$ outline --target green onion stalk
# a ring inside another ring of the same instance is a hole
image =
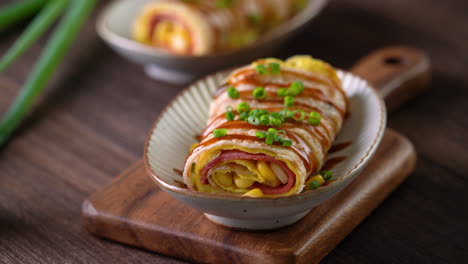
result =
[[[67,10],[62,20],[47,43],[43,52],[25,82],[18,96],[10,107],[0,123],[0,145],[4,144],[26,115],[33,104],[42,91],[73,42],[81,27],[91,12],[97,0],[48,0],[58,5],[62,1],[66,1],[68,5]],[[51,12],[49,8],[45,8],[40,12]],[[28,43],[28,41],[23,40],[23,43]],[[57,6],[55,10],[60,9]]]
[[[10,49],[6,53],[4,57],[0,61],[0,72],[4,70],[12,63],[38,39],[62,13],[63,9],[67,6],[69,0],[54,0],[48,2],[43,9],[39,14],[31,23],[26,30]]]
[[[1,9],[0,10],[0,30],[3,30],[16,23],[25,19],[29,18],[33,15],[37,13],[44,5],[48,0],[24,0],[17,2],[13,3]]]

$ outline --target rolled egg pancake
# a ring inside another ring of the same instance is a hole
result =
[[[183,175],[184,181],[190,189],[212,193],[227,193],[255,197],[281,197],[299,193],[303,190],[306,180],[311,177],[315,179],[326,158],[326,154],[342,126],[348,107],[348,102],[335,69],[326,63],[308,56],[294,56],[284,61],[272,58],[259,60],[249,65],[233,71],[215,95],[210,108],[210,115],[205,129],[202,133],[200,143],[194,146],[186,161]],[[319,174],[319,185],[325,180]]]
[[[133,29],[133,36],[136,41],[165,50],[171,53],[186,55],[205,55],[213,52],[234,49],[247,45],[255,41],[264,32],[285,21],[304,7],[306,0],[199,0],[195,1],[179,0],[156,0],[144,6],[134,22]]]

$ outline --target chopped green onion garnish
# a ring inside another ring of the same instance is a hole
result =
[[[266,138],[267,136],[267,132],[261,131],[256,131],[256,136],[261,139]]]
[[[259,111],[257,116],[265,115],[269,115],[270,113],[266,110],[262,109],[258,109],[261,111]]]
[[[290,110],[285,108],[286,109],[281,110],[279,113],[282,117],[285,121],[286,120],[293,117],[294,116],[293,111]]]
[[[258,117],[253,116],[249,116],[247,120],[250,124],[255,125],[259,125],[260,123],[260,121]]]
[[[228,87],[227,92],[229,97],[233,99],[238,99],[240,97],[240,93],[238,92],[236,88],[231,86],[232,87]]]
[[[277,91],[277,95],[281,97],[284,97],[288,95],[288,90],[285,88],[279,88]]]
[[[220,129],[214,129],[213,132],[214,137],[222,137],[226,135],[227,135],[227,129],[222,128]]]
[[[245,102],[241,102],[237,107],[238,113],[248,112],[247,113],[247,115],[250,110],[250,106]]]
[[[279,132],[277,130],[273,128],[269,128],[268,131],[269,132],[271,133],[275,133],[275,135]]]
[[[266,144],[271,145],[274,143],[274,140],[277,134],[277,130],[273,128],[269,128],[267,134],[265,141]]]
[[[265,65],[261,64],[257,64],[259,65],[256,65],[255,70],[256,68],[257,73],[262,74],[266,74],[267,72],[267,67],[266,69]]]
[[[269,115],[269,112],[267,110],[261,109],[255,108],[257,109],[254,109],[249,112],[249,116],[253,116],[258,117],[262,115]]]
[[[269,63],[269,68],[271,73],[274,74],[279,74],[280,72],[280,64],[273,62],[271,63]]]
[[[296,121],[300,121],[304,120],[306,114],[304,110],[296,110],[292,111],[292,116]],[[296,117],[298,112],[299,114],[300,112],[300,116],[298,117]]]
[[[294,88],[294,89],[298,89],[300,94],[301,93],[303,92],[305,88],[303,82],[301,81],[296,81],[292,84]]]
[[[248,112],[242,112],[239,116],[239,120],[245,121],[249,117]]]
[[[259,119],[260,119],[260,123],[263,125],[269,125],[270,123],[270,119],[268,115],[261,115]]]
[[[319,188],[321,184],[320,183],[319,181],[315,180],[313,180],[309,185],[309,189],[311,190],[315,190]]]
[[[277,142],[282,143],[283,142],[283,138],[279,135],[278,135],[274,138],[274,142]]]
[[[232,4],[233,6],[234,0],[217,0],[215,4],[217,8],[222,9],[224,9],[230,7]]]
[[[257,109],[250,110],[249,115],[250,116],[258,116],[260,112],[260,109],[256,108]]]
[[[295,96],[296,96],[300,93],[299,92],[297,89],[293,89],[289,88],[288,91],[288,95]]]
[[[253,97],[260,100],[263,99],[265,99],[267,95],[265,89],[262,87],[256,87],[253,91]]]
[[[229,111],[225,113],[225,116],[228,121],[230,121],[234,120],[235,116],[235,114],[233,112]]]
[[[276,142],[281,144],[283,146],[291,146],[293,142],[291,140],[285,139],[279,134],[283,134],[286,135],[286,132],[283,130],[279,130],[279,131],[273,128],[269,128],[267,132],[263,131],[256,131],[256,136],[261,139],[265,138],[265,144],[272,145]]]
[[[295,82],[298,84],[295,84],[299,87],[300,93],[304,92],[305,86],[304,88],[304,84],[300,81]]]
[[[284,99],[284,105],[287,107],[292,107],[294,104],[294,97],[292,96],[286,96]]]
[[[288,90],[289,95],[296,96],[303,92],[304,90],[304,86],[302,82],[300,81],[296,81],[292,83]]]
[[[332,176],[332,172],[328,171],[321,171],[320,174],[326,181],[331,179],[333,175]]]
[[[311,125],[316,126],[320,124],[321,116],[318,112],[310,112],[309,116],[309,120],[308,120]]]
[[[270,120],[270,122],[273,126],[277,126],[277,127],[281,126],[282,123],[280,119],[272,117]]]
[[[250,22],[251,23],[255,25],[259,24],[261,19],[261,16],[258,14],[250,14],[248,17],[248,18]]]
[[[273,118],[275,118],[280,119],[283,123],[285,119],[284,120],[284,115],[280,112],[274,112],[269,115]]]

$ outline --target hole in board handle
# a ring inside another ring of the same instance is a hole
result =
[[[404,59],[405,58],[396,56],[392,56],[384,59],[384,63],[388,65],[396,66],[404,64]]]

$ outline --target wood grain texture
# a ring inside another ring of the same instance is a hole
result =
[[[80,35],[53,82],[48,86],[47,95],[38,102],[36,110],[0,153],[0,263],[182,263],[174,259],[95,238],[86,232],[79,221],[81,202],[141,156],[146,134],[156,116],[172,97],[180,91],[181,87],[154,81],[146,77],[141,68],[120,58],[100,41],[94,31],[96,11]],[[417,150],[418,160],[415,172],[325,258],[321,263],[464,263],[468,258],[466,246],[468,210],[466,210],[468,181],[468,142],[466,138],[468,131],[468,56],[466,52],[468,31],[465,1],[405,0],[384,1],[364,0],[341,0],[331,2],[321,15],[302,33],[290,41],[275,56],[283,58],[296,54],[310,54],[328,61],[341,68],[349,68],[363,55],[382,46],[401,44],[423,49],[428,53],[433,65],[432,78],[428,89],[390,115],[388,125],[409,137]],[[3,110],[17,91],[43,47],[46,39],[42,37],[32,48],[5,72],[0,73],[0,109]],[[0,32],[0,55],[16,39],[24,28],[20,26],[6,32]],[[1,6],[15,0],[0,0]],[[99,11],[108,1],[100,1]]]
[[[353,73],[365,79],[374,86],[385,100],[388,112],[392,112],[407,101],[413,98],[424,89],[427,88],[430,77],[430,61],[427,55],[422,51],[417,49],[404,46],[392,46],[377,50],[358,61],[351,69]]]
[[[148,176],[141,161],[135,164],[119,176],[109,185],[94,194],[83,203],[83,222],[89,231],[99,236],[165,254],[198,262],[215,263],[316,263],[330,251],[357,225],[398,185],[403,181],[414,168],[416,159],[414,148],[408,140],[392,130],[388,130],[375,156],[364,171],[354,182],[333,198],[312,210],[304,219],[293,225],[278,230],[266,232],[245,232],[228,230],[209,221],[199,212],[179,202],[156,186]]]

